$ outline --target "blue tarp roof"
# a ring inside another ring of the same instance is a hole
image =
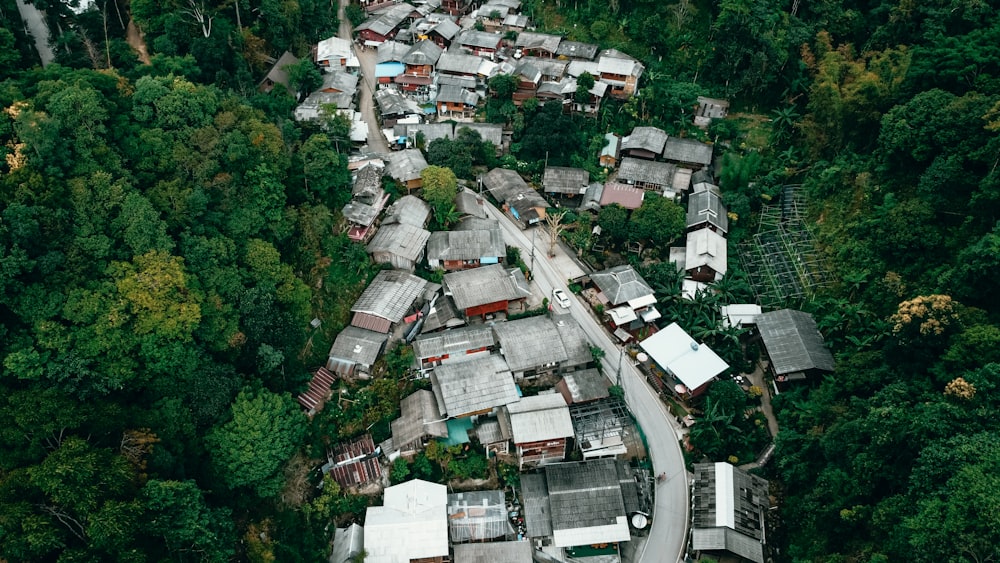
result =
[[[404,63],[392,62],[386,63],[377,63],[375,69],[375,78],[390,77],[394,77],[401,74],[405,71],[405,67]]]
[[[446,424],[448,429],[448,437],[444,444],[450,446],[460,444],[468,443],[470,440],[467,432],[473,428],[473,424],[471,418],[462,418],[460,419],[449,419]]]

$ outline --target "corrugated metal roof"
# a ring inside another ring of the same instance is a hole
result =
[[[688,201],[687,220],[687,226],[689,227],[703,223],[709,223],[716,226],[724,232],[728,231],[728,221],[727,208],[722,202],[721,197],[717,194],[709,190],[693,193],[689,197]]]
[[[506,256],[506,245],[504,244],[502,230],[498,227],[497,229],[487,230],[439,231],[430,234],[427,244],[427,256],[429,260],[478,260],[485,257],[497,258]]]
[[[630,135],[623,138],[621,144],[621,151],[638,150],[643,150],[651,152],[658,155],[662,152],[668,139],[668,135],[664,130],[650,126],[638,126],[633,129]]]
[[[447,427],[438,408],[434,395],[430,390],[423,389],[417,391],[403,399],[400,403],[401,416],[390,423],[393,443],[396,448],[404,449],[426,436],[432,436],[442,438],[447,437],[448,433]]]
[[[584,370],[565,374],[560,386],[566,389],[569,396],[566,402],[577,403],[587,402],[608,397],[610,381],[596,369],[592,368]]]
[[[446,513],[447,495],[446,486],[419,480],[414,480],[386,488],[384,492],[384,506],[368,507],[365,520],[364,546],[367,553],[365,560],[369,563],[401,563],[417,559],[449,556]]]
[[[619,483],[617,470],[614,459],[595,459],[590,461],[558,463],[545,466],[545,472],[552,512],[552,526],[556,545],[561,547],[581,544],[560,542],[560,531],[587,531],[589,539],[586,544],[625,541],[630,539],[624,504]],[[561,534],[574,539],[580,534]]]
[[[502,168],[494,168],[483,177],[483,184],[498,201],[502,203],[530,189],[527,184],[516,171]]]
[[[600,199],[600,205],[604,206],[612,204],[617,204],[627,209],[638,209],[642,204],[646,192],[642,189],[626,184],[615,182],[608,182],[604,187]]]
[[[776,374],[780,375],[815,369],[832,372],[835,366],[833,357],[829,350],[824,346],[823,339],[812,316],[805,312],[787,309],[762,314],[757,317],[758,329]]]
[[[662,155],[665,160],[681,163],[699,164],[707,167],[711,163],[713,152],[713,146],[693,139],[674,137],[670,137],[667,141],[662,151]]]
[[[718,274],[725,274],[728,266],[727,239],[718,233],[709,229],[700,229],[687,234],[686,241],[685,268],[691,270],[706,265]]]
[[[388,336],[382,332],[369,330],[355,326],[347,326],[338,335],[330,350],[329,355],[331,359],[347,360],[354,363],[366,366],[371,366],[380,354]]]
[[[494,327],[499,344],[511,370],[518,372],[547,365],[555,365],[568,360],[569,356],[561,337],[552,320],[545,316],[538,316],[498,323]]]
[[[472,543],[454,545],[454,563],[532,563],[532,547],[530,542],[524,541],[508,541],[504,542]]]
[[[635,183],[639,182],[653,184],[663,188],[672,187],[676,166],[670,163],[659,162],[627,157],[622,160],[618,174],[618,180],[627,183]]]
[[[617,305],[655,294],[651,287],[631,265],[621,265],[600,272],[596,272],[590,275],[591,280],[601,291],[612,305]]]
[[[469,350],[473,350],[496,345],[492,328],[486,325],[476,325],[419,336],[412,344],[415,357],[419,359],[441,356],[447,354],[460,354]]]
[[[452,493],[448,495],[448,513],[449,535],[452,542],[457,544],[461,542],[478,542],[504,537],[514,532],[508,520],[504,491],[499,490]]]
[[[411,195],[405,195],[390,206],[387,211],[383,220],[382,224],[387,225],[396,223],[410,225],[421,228],[426,226],[430,213],[430,208],[428,204],[418,197]]]
[[[355,313],[365,313],[386,319],[393,323],[399,322],[410,310],[414,302],[423,292],[427,282],[421,278],[407,272],[396,270],[384,270],[379,272],[352,307],[351,311]]]
[[[403,224],[391,224],[382,226],[367,247],[367,252],[372,254],[379,253],[390,253],[415,263],[420,259],[431,233],[419,227]]]
[[[446,292],[451,294],[456,306],[462,310],[499,301],[525,298],[528,294],[519,288],[511,273],[499,263],[472,269],[444,274],[443,281]]]
[[[350,487],[380,480],[382,475],[381,467],[375,450],[375,446],[370,435],[366,434],[354,440],[341,443],[334,447],[331,453],[331,460],[335,463],[329,472],[341,487]]]
[[[546,192],[562,193],[575,195],[584,193],[589,183],[589,173],[585,170],[579,168],[548,166],[544,168],[543,181],[543,185]]]
[[[572,422],[567,404],[563,396],[557,393],[524,397],[519,401],[507,406],[511,427],[512,438],[515,444],[521,444],[538,441],[572,437],[574,433]]]
[[[431,378],[435,393],[444,405],[444,410],[449,417],[457,417],[513,403],[520,399],[513,380],[513,375],[501,356],[491,355],[457,363],[443,364],[434,368]]]
[[[524,517],[527,535],[531,538],[547,537],[552,535],[551,509],[545,475],[537,473],[527,473],[521,475],[521,491],[524,504]]]

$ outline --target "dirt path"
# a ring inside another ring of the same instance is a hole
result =
[[[139,59],[143,64],[148,65],[152,64],[150,58],[143,34],[135,24],[133,19],[130,18],[127,27],[127,42],[136,52]]]
[[[363,49],[356,44],[354,48],[361,65],[360,73],[361,77],[358,111],[362,114],[364,120],[368,126],[368,148],[377,153],[389,153],[389,147],[382,133],[375,115],[373,98],[374,90],[374,73],[377,55],[374,48]],[[340,25],[339,36],[344,39],[352,40],[352,31],[350,22],[346,19],[345,8],[350,0],[339,0],[339,11]]]

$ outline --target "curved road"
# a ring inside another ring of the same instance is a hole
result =
[[[368,126],[368,133],[367,142],[369,150],[383,154],[389,153],[389,148],[385,138],[382,133],[375,115],[373,98],[374,90],[374,73],[377,55],[375,49],[368,49],[361,51],[356,44],[354,48],[361,64],[360,75],[359,111]],[[338,16],[340,23],[338,37],[352,41],[352,26],[345,13],[349,0],[339,0],[339,7]]]
[[[584,330],[591,342],[605,350],[603,371],[614,382],[620,362],[621,370],[621,385],[624,389],[627,403],[646,435],[655,474],[666,473],[667,479],[656,484],[655,509],[649,534],[638,551],[635,561],[642,563],[670,563],[683,561],[689,518],[688,478],[678,439],[678,430],[674,418],[654,391],[606,331],[590,313],[587,307],[574,298],[571,302],[570,312]],[[537,235],[533,275],[534,281],[547,297],[555,287],[571,295],[567,286],[567,275],[557,269],[546,255],[549,240],[544,228],[534,227],[539,230]],[[531,251],[532,241],[511,219],[487,202],[486,207],[491,216],[499,220],[507,244],[520,248],[522,257],[527,261]],[[563,249],[557,244],[554,251],[558,254],[564,254]]]

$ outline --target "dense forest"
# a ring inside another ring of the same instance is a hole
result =
[[[65,2],[36,0],[54,29],[55,64],[42,69],[12,0],[0,0],[0,420],[0,558],[11,561],[318,560],[326,555],[331,520],[366,503],[304,477],[331,436],[348,436],[392,418],[401,389],[390,381],[360,392],[352,406],[307,421],[292,399],[347,319],[347,309],[376,269],[336,228],[350,181],[337,123],[306,129],[289,119],[296,100],[282,92],[256,93],[269,59],[287,49],[300,56],[339,24],[329,2],[101,1],[78,15]],[[814,312],[839,365],[833,377],[775,398],[781,428],[774,460],[765,470],[778,495],[780,524],[770,537],[779,561],[946,561],[982,563],[1000,557],[1000,323],[996,298],[1000,265],[1000,8],[996,1],[909,0],[525,1],[524,9],[542,29],[628,52],[648,64],[639,95],[623,104],[609,103],[595,119],[559,114],[533,104],[522,110],[489,100],[485,116],[515,129],[514,155],[503,162],[532,174],[545,154],[563,164],[580,164],[596,134],[648,123],[682,135],[706,135],[724,154],[720,180],[738,241],[753,231],[755,214],[788,183],[804,185],[816,232],[837,283],[796,306]],[[731,115],[700,134],[689,125],[693,100],[702,93],[732,100]],[[130,14],[144,31],[150,64],[142,64],[125,39]],[[388,355],[388,371],[408,361],[403,352]]]

